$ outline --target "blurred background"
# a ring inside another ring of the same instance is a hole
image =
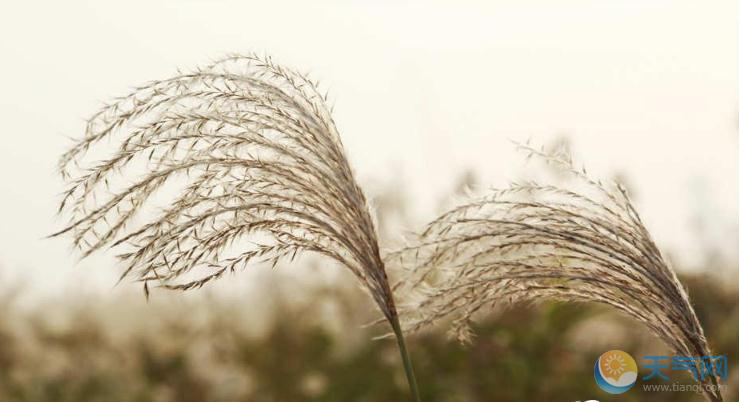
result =
[[[525,164],[510,141],[527,141],[547,145],[565,143],[594,176],[619,179],[627,185],[650,230],[684,280],[714,351],[729,356],[729,401],[739,396],[739,279],[739,3],[719,0],[705,4],[689,1],[614,1],[358,2],[248,2],[187,0],[110,2],[28,2],[0,5],[0,111],[4,125],[0,150],[0,401],[401,401],[408,397],[394,342],[371,340],[387,328],[362,326],[377,317],[376,309],[347,272],[310,255],[289,266],[258,267],[186,295],[156,291],[147,304],[138,285],[116,281],[120,271],[112,255],[103,253],[81,261],[63,239],[43,239],[63,222],[54,215],[63,183],[55,173],[56,159],[84,129],[84,119],[107,100],[146,80],[165,77],[230,52],[262,52],[321,81],[329,96],[348,156],[377,213],[383,245],[390,248],[464,194],[536,175],[536,167]],[[636,357],[667,350],[641,327],[611,310],[595,306],[543,303],[481,317],[474,344],[462,346],[447,337],[443,327],[410,338],[425,401],[610,400],[699,401],[693,393],[641,393],[636,389],[615,398],[597,389],[592,377],[593,361],[607,349],[624,349]]]

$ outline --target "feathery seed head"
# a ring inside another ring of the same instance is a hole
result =
[[[609,186],[591,179],[583,169],[575,169],[568,153],[558,152],[551,154],[525,146],[519,146],[531,157],[536,157],[558,167],[578,184],[581,189],[534,183],[516,184],[454,208],[430,223],[411,245],[390,255],[392,259],[405,264],[409,271],[406,277],[395,286],[417,297],[417,305],[402,311],[409,329],[415,330],[444,318],[452,318],[454,328],[462,340],[470,338],[469,321],[481,308],[499,303],[533,302],[546,299],[574,302],[595,302],[612,306],[644,324],[677,354],[687,356],[709,356],[710,352],[704,333],[683,287],[646,229],[623,187],[617,185]],[[703,388],[708,400],[721,400],[720,392],[715,388]],[[716,384],[718,379],[711,377],[705,380]]]
[[[68,184],[59,210],[72,218],[68,226],[53,235],[70,234],[84,257],[108,245],[124,251],[118,256],[127,267],[122,277],[132,276],[143,282],[147,295],[150,282],[169,288],[185,290],[197,287],[248,264],[263,261],[274,263],[307,250],[324,255],[347,267],[369,291],[387,318],[396,314],[379,251],[374,225],[363,193],[354,178],[326,100],[311,79],[256,55],[230,55],[206,66],[162,80],[150,82],[106,105],[89,119],[85,135],[59,160],[59,171]],[[171,182],[183,183],[177,196],[155,217],[138,222],[159,189]],[[102,151],[112,146],[115,151],[101,162],[87,155],[89,150]],[[226,252],[234,247],[241,251],[232,255]],[[143,166],[146,170],[137,175],[136,168]]]

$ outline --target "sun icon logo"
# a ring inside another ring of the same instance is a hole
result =
[[[614,394],[620,394],[627,391],[635,384],[638,374],[638,369],[635,360],[628,353],[618,350],[611,350],[601,355],[596,361],[594,369],[594,374],[596,382],[600,388],[609,393]]]
[[[617,378],[624,373],[627,367],[624,358],[622,354],[608,354],[604,360],[604,370],[607,377],[613,378]]]

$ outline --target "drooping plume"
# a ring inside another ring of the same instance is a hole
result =
[[[84,137],[62,156],[58,168],[69,185],[59,210],[71,216],[70,224],[52,236],[70,233],[84,257],[106,246],[122,250],[119,257],[126,267],[122,277],[133,277],[144,283],[145,294],[149,294],[149,283],[172,289],[189,290],[256,262],[276,263],[308,251],[333,259],[351,271],[371,295],[396,335],[414,402],[420,399],[379,247],[375,227],[363,193],[354,178],[325,98],[306,76],[254,55],[231,55],[202,68],[138,87],[131,94],[114,100],[90,118]],[[167,201],[165,207],[153,215],[145,210],[155,205],[162,188],[172,184],[179,193]],[[113,149],[106,158],[86,155]]]
[[[642,323],[670,347],[677,356],[711,356],[704,333],[682,285],[649,234],[622,186],[605,184],[590,179],[584,170],[575,169],[567,152],[557,152],[550,154],[522,145],[529,157],[540,158],[553,165],[571,179],[566,186],[533,183],[515,184],[459,206],[438,217],[406,248],[391,255],[409,269],[407,277],[397,285],[416,297],[414,306],[408,309],[406,327],[415,330],[444,319],[451,319],[456,333],[464,340],[470,336],[469,321],[478,310],[498,304],[538,301],[548,299],[571,302],[595,302],[609,305]],[[703,381],[705,396],[712,401],[721,401],[721,394],[715,386],[719,380],[711,375]]]
[[[325,99],[311,79],[273,63],[268,57],[232,55],[201,68],[163,80],[150,82],[105,106],[89,120],[85,135],[60,159],[59,170],[69,185],[59,210],[72,218],[70,224],[55,235],[70,233],[84,257],[108,245],[126,251],[119,256],[126,266],[125,274],[144,282],[177,289],[191,289],[254,262],[267,261],[274,263],[307,250],[332,258],[352,271],[371,294],[387,318],[395,314],[373,222],[363,192],[356,183]],[[158,191],[170,181],[179,184],[179,193],[158,215],[136,219]],[[85,154],[112,149],[113,153],[101,161]],[[243,251],[235,255],[225,253],[238,245]]]

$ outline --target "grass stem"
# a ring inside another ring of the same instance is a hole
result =
[[[397,340],[398,345],[403,362],[404,368],[407,378],[413,402],[419,402],[421,401],[416,380],[411,358],[406,346],[402,330],[397,315],[390,321]]]

